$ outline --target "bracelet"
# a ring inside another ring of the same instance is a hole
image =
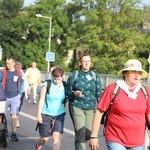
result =
[[[42,117],[43,116],[39,115],[38,114],[37,119],[41,119]]]
[[[99,137],[98,136],[91,136],[90,139],[94,139]]]

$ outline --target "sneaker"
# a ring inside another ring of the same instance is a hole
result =
[[[28,99],[28,103],[31,103],[31,101],[32,100]]]
[[[42,146],[38,146],[38,145],[37,143],[34,149],[35,150],[41,150]]]
[[[18,141],[18,139],[16,133],[13,133],[11,136],[11,140],[14,141]]]
[[[17,122],[17,128],[20,128],[19,119]]]
[[[36,104],[37,104],[37,103],[35,99],[33,103]]]

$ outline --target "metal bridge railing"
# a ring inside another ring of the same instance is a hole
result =
[[[120,78],[116,75],[103,74],[99,74],[100,80],[101,78],[102,89],[104,89],[110,84],[114,82],[116,82],[117,78],[118,79]],[[50,78],[50,73],[46,72],[41,72],[41,81],[45,81],[46,79]],[[141,79],[141,83],[145,86],[149,87],[150,89],[150,85],[147,83],[147,79],[143,79],[142,81]],[[64,75],[64,79],[66,82],[70,74],[70,72],[65,72]]]

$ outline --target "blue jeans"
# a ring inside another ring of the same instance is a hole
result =
[[[128,147],[126,147],[118,143],[114,142],[106,141],[106,143],[108,150],[144,150],[144,145],[132,148]]]

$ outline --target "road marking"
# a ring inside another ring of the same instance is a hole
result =
[[[19,140],[38,140],[40,138],[38,137],[19,137],[18,135]],[[61,136],[62,139],[67,139],[74,138],[74,135],[70,135],[72,136]],[[50,136],[50,140],[51,139],[54,137]],[[11,140],[11,138],[8,139]],[[0,148],[0,150],[1,150],[1,149]]]
[[[37,121],[36,117],[33,116],[25,113],[23,112],[19,112],[19,115],[21,115],[25,117],[29,118],[35,121]],[[64,132],[69,133],[67,134],[75,135],[74,132],[74,131],[64,128]],[[31,138],[32,138],[32,137],[31,136]]]

